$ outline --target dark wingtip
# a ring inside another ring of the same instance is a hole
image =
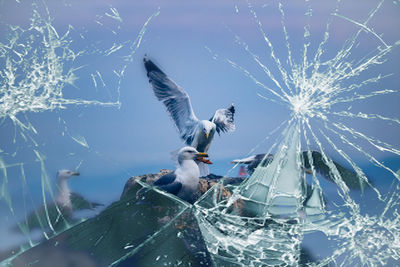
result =
[[[149,62],[150,62],[152,61],[148,58],[147,53],[143,58],[143,62],[146,68],[146,70],[149,64]]]
[[[144,65],[148,74],[149,73],[152,71],[162,72],[148,57],[146,54],[143,59]]]
[[[235,109],[234,104],[233,102],[230,107],[228,109],[233,115],[235,113]]]

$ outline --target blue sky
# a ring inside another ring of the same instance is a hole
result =
[[[245,1],[174,1],[63,1],[47,3],[54,28],[62,35],[71,24],[74,28],[70,35],[72,49],[94,51],[93,47],[106,50],[114,44],[133,41],[148,18],[159,10],[160,14],[150,20],[141,43],[127,67],[121,82],[120,93],[117,92],[118,83],[113,70],[120,70],[126,63],[122,59],[129,51],[124,48],[108,57],[100,53],[85,54],[73,63],[73,67],[85,66],[76,72],[78,79],[73,86],[67,85],[64,89],[64,98],[75,98],[107,102],[120,100],[121,107],[81,106],[69,105],[64,109],[35,113],[17,114],[22,121],[25,115],[39,133],[33,136],[38,146],[23,140],[17,133],[17,143],[13,144],[14,126],[8,118],[1,124],[0,147],[4,152],[2,158],[8,164],[25,162],[24,166],[31,190],[37,200],[40,187],[40,165],[36,160],[33,149],[40,151],[45,157],[46,171],[52,178],[58,169],[79,167],[82,176],[71,183],[72,188],[98,199],[106,195],[111,199],[117,199],[128,176],[157,171],[162,168],[174,168],[170,153],[183,145],[164,107],[156,99],[148,82],[141,59],[146,54],[189,94],[195,113],[199,119],[209,119],[217,109],[228,107],[233,101],[237,111],[235,115],[236,132],[215,137],[209,152],[213,165],[211,171],[224,175],[231,166],[227,163],[232,159],[244,156],[274,129],[290,116],[289,108],[259,97],[258,93],[268,97],[272,96],[222,59],[228,58],[245,68],[267,86],[273,88],[273,84],[234,38],[238,35],[260,59],[276,73],[269,50]],[[342,47],[344,42],[359,29],[355,25],[332,15],[336,5],[335,1],[316,1],[298,2],[284,1],[285,19],[294,59],[299,63],[302,56],[304,27],[309,22],[311,35],[310,56],[315,51],[323,36],[327,22],[332,19],[330,38],[323,57],[327,59],[335,55]],[[287,56],[279,9],[274,1],[257,1],[251,2],[278,57],[284,62]],[[399,5],[387,0],[379,11],[368,24],[389,44],[394,44],[399,38]],[[360,81],[379,73],[394,74],[378,83],[378,89],[372,85],[366,90],[381,89],[398,90],[399,63],[400,57],[399,49],[395,48],[385,62],[360,75]],[[7,31],[5,24],[27,26],[32,15],[32,5],[27,1],[15,2],[3,1],[0,13],[1,34]],[[399,93],[389,96],[377,97],[356,103],[351,107],[355,110],[398,118],[400,111],[398,107]],[[398,148],[400,132],[398,126],[373,121],[347,120],[351,125]],[[378,2],[369,0],[364,2],[344,1],[339,6],[339,14],[362,22]],[[367,33],[362,33],[359,38],[358,45],[351,55],[354,62],[373,51],[379,44],[379,40]],[[11,193],[20,191],[21,169],[9,169],[10,180],[8,187]],[[95,88],[91,76],[97,69],[101,72],[107,86]],[[110,13],[110,8],[116,8],[123,22],[107,17],[104,13]],[[82,146],[71,138],[84,137],[89,147]],[[256,152],[266,152],[272,143],[265,142]],[[313,17],[305,17],[308,5],[312,7]],[[380,159],[390,158],[392,154],[376,153]],[[360,164],[365,167],[369,160],[359,157]],[[97,189],[87,187],[94,181],[98,182]],[[220,59],[214,60],[213,54],[218,54]]]
[[[178,1],[159,2],[149,1],[138,3],[127,1],[98,1],[92,3],[77,1],[65,1],[58,3],[47,3],[56,30],[61,34],[65,32],[68,24],[75,28],[71,35],[73,49],[85,49],[91,44],[99,42],[99,47],[108,48],[113,44],[135,39],[144,22],[160,8],[160,15],[151,20],[141,43],[121,82],[120,95],[121,107],[70,106],[66,109],[27,115],[38,131],[37,138],[44,144],[40,150],[51,160],[56,159],[56,163],[48,164],[49,174],[60,168],[73,168],[83,159],[81,167],[93,176],[153,164],[171,166],[170,153],[183,145],[162,104],[156,100],[148,83],[142,63],[143,56],[147,54],[175,81],[187,91],[190,96],[195,113],[200,118],[210,118],[216,109],[227,107],[233,102],[238,110],[235,118],[237,131],[216,137],[210,149],[210,155],[214,160],[227,161],[245,154],[283,121],[289,117],[290,110],[286,107],[261,98],[256,93],[271,97],[264,89],[259,87],[242,73],[221,60],[214,60],[207,47],[223,59],[227,57],[247,69],[268,86],[274,85],[235,40],[235,35],[240,36],[267,66],[273,66],[269,51],[245,2],[218,1],[218,3],[190,1],[183,5]],[[75,66],[86,66],[77,72],[78,78],[74,86],[65,86],[64,98],[95,99],[105,101],[115,101],[118,97],[113,71],[125,64],[122,60],[123,53],[116,53],[109,57],[85,56],[76,62]],[[282,3],[286,14],[285,21],[295,59],[299,62],[302,52],[304,26],[309,22],[312,42],[310,47],[315,49],[322,39],[326,24],[334,10],[335,2],[321,3],[315,0],[308,3]],[[278,56],[284,59],[288,54],[283,42],[281,18],[277,5],[270,1],[258,2],[252,3]],[[398,7],[392,3],[386,3],[370,23],[375,31],[382,34],[387,43],[397,42]],[[334,55],[357,29],[354,25],[336,17],[332,17],[331,36],[326,49],[326,57]],[[26,26],[32,13],[32,6],[26,2],[20,3],[6,2],[2,14],[1,22]],[[369,110],[373,113],[396,117],[399,111],[396,107],[398,96],[375,98],[371,102],[355,103],[362,110]],[[362,21],[376,5],[376,1],[365,1],[362,6],[350,1],[340,4],[339,14]],[[396,79],[397,69],[393,68],[399,59],[398,49],[394,49],[386,63],[376,68],[383,73],[395,73],[392,77],[382,80],[382,88],[397,89]],[[360,43],[353,53],[355,61],[376,48],[378,41],[366,34],[360,36]],[[397,134],[383,132],[372,123],[357,122],[372,136],[384,135],[383,140],[394,145],[398,144]],[[61,136],[65,124],[59,122],[59,118],[64,120],[70,136],[84,136],[90,149],[72,145],[69,136]],[[100,70],[108,82],[106,88],[95,89],[90,76],[96,70]],[[120,23],[103,15],[112,7],[116,8],[122,19]],[[3,134],[14,129],[10,121],[5,121]],[[308,4],[313,8],[313,16],[307,20],[305,13]],[[118,34],[112,34],[110,30],[116,30],[119,24]],[[76,38],[79,34],[86,36],[84,40]],[[72,152],[76,156],[72,159],[68,156]],[[103,22],[103,26],[98,25],[95,20]]]

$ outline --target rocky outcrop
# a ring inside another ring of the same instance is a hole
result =
[[[212,266],[211,258],[205,244],[195,216],[191,207],[183,202],[152,190],[146,192],[145,199],[138,200],[136,196],[143,187],[143,183],[137,183],[138,179],[151,183],[171,170],[163,170],[156,174],[151,174],[130,178],[127,182],[121,199],[111,204],[95,217],[80,223],[50,238],[44,240],[38,245],[26,250],[16,257],[10,259],[10,266],[27,266],[37,262],[37,266],[50,267],[54,266],[55,258],[61,259],[58,265],[63,266],[86,266],[103,267],[112,265],[121,266]],[[76,260],[80,261],[83,265],[79,265]]]

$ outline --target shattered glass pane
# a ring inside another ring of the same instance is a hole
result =
[[[89,4],[74,0],[54,1],[11,1],[0,1],[0,237],[0,264],[7,266],[51,266],[62,257],[64,266],[397,266],[400,262],[400,236],[399,193],[400,187],[399,112],[399,5],[398,1],[370,0],[359,3],[352,1],[230,1],[189,3],[185,6],[176,0],[140,3],[104,1]],[[142,61],[146,53],[171,71],[171,77],[189,92],[194,109],[202,108],[206,111],[235,101],[237,130],[232,135],[214,139],[209,154],[215,163],[210,172],[221,175],[202,179],[193,205],[149,185],[166,172],[150,175],[162,168],[173,168],[168,153],[183,146],[164,112],[151,94]],[[234,173],[247,163],[247,175]],[[240,157],[233,166],[224,164]]]
[[[189,205],[178,200],[151,190],[140,201],[136,201],[136,192],[143,187],[139,182],[118,202],[111,205],[95,218],[86,221],[25,252],[11,262],[17,266],[40,260],[43,265],[50,266],[55,259],[49,258],[43,259],[42,253],[58,254],[72,265],[75,261],[78,266],[80,262],[76,260],[76,254],[80,254],[81,260],[93,266],[107,266],[111,264],[126,264],[133,263],[148,266],[155,264],[165,264],[187,266],[187,262],[206,260],[193,253],[194,257],[190,258],[184,257],[188,254],[187,250],[195,251],[200,249],[192,245],[186,244],[180,240],[186,240],[201,246],[201,239],[197,240],[195,224],[191,223],[191,213]],[[163,246],[154,246],[158,240],[163,240]],[[174,253],[167,252],[172,248]]]

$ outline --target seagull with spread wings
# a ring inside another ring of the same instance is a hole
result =
[[[216,131],[219,135],[222,132],[230,132],[235,130],[234,119],[235,108],[233,104],[227,109],[218,109],[214,114],[210,120],[199,120],[194,113],[192,107],[188,94],[174,82],[149,59],[145,56],[144,63],[149,81],[152,86],[155,95],[159,101],[163,102],[173,120],[182,140],[188,145],[194,147],[197,151],[207,153]],[[200,175],[205,176],[209,174],[208,166],[202,162],[199,161]]]

